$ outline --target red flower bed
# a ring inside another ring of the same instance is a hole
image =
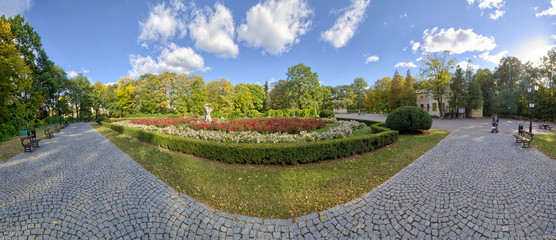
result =
[[[261,133],[274,133],[279,132],[292,134],[296,134],[302,131],[312,131],[326,126],[326,122],[322,119],[304,118],[264,118],[242,119],[232,119],[225,121],[219,119],[215,119],[210,123],[205,123],[202,119],[190,118],[168,118],[164,119],[139,119],[130,121],[131,123],[149,125],[155,125],[159,127],[165,127],[171,125],[187,124],[191,128],[197,130],[201,129],[208,130],[232,132],[245,131],[255,131]]]

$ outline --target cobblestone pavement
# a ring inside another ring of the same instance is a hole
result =
[[[322,212],[287,220],[263,219],[223,213],[212,209],[183,194],[179,194],[141,167],[87,124],[79,123],[70,126],[52,139],[41,141],[41,148],[31,153],[23,153],[5,163],[0,163],[0,239],[28,238],[91,239],[213,239],[218,238],[237,239],[246,238],[269,239],[346,239],[369,238],[373,239],[428,238],[527,238],[552,239],[556,237],[556,162],[533,149],[522,149],[508,133],[493,134],[462,131],[452,133],[437,146],[376,189],[351,202]]]

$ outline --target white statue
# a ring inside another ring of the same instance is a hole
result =
[[[205,113],[205,121],[206,123],[210,123],[212,119],[211,118],[210,114],[213,109],[214,109],[212,105],[208,103],[204,105]]]

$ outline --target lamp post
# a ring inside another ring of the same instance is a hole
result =
[[[28,102],[30,98],[30,93],[28,92],[23,91],[21,92],[21,96],[24,100],[26,105],[25,111],[26,115],[26,120],[27,134],[29,137],[30,133],[29,129],[28,112]]]
[[[529,104],[530,110],[530,123],[529,132],[533,133],[532,132],[532,111],[534,107],[533,99],[534,95],[538,92],[539,88],[539,87],[538,83],[535,83],[532,87],[531,85],[527,87],[527,92],[530,94],[531,98],[531,103]]]

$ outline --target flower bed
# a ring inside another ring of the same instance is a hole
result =
[[[297,134],[304,131],[310,132],[326,126],[326,122],[324,119],[302,118],[266,118],[232,119],[228,120],[214,119],[209,123],[205,123],[202,119],[194,118],[161,118],[159,119],[139,119],[131,120],[130,123],[134,124],[150,126],[154,125],[155,126],[164,128],[170,126],[178,126],[185,125],[194,130],[206,130],[232,132],[247,132],[270,133],[282,133]]]
[[[191,138],[220,142],[231,143],[278,143],[301,142],[305,142],[343,138],[351,136],[352,131],[366,125],[355,121],[339,121],[331,128],[327,131],[322,133],[301,131],[297,134],[290,134],[282,132],[266,133],[262,133],[257,131],[251,132],[247,132],[247,130],[239,131],[232,131],[222,130],[218,131],[210,130],[205,130],[210,128],[200,128],[190,127],[193,125],[203,125],[194,121],[190,121],[189,126],[185,124],[162,124],[156,121],[145,121],[128,120],[116,122],[113,124],[124,126],[145,130],[164,133],[177,136]],[[314,126],[319,125],[318,121],[313,121]],[[276,125],[281,125],[280,121],[275,121]],[[143,124],[147,122],[152,124]],[[211,126],[220,126],[214,124]],[[322,119],[320,121],[325,122]]]
[[[292,143],[261,143],[257,144],[249,143],[227,143],[175,136],[163,133],[125,126],[121,124],[109,123],[103,120],[102,125],[124,134],[135,137],[141,140],[170,150],[177,151],[227,163],[262,164],[294,164],[316,162],[322,160],[350,156],[356,154],[370,151],[395,142],[398,136],[398,132],[382,127],[383,123],[366,121],[367,124],[372,124],[373,134],[368,134],[360,136],[310,142]],[[143,125],[143,127],[147,127],[158,128],[155,126],[147,126]]]

